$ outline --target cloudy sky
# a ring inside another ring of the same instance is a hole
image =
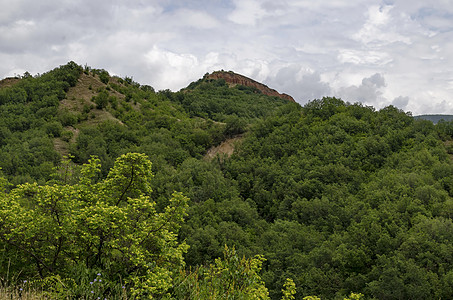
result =
[[[178,90],[214,70],[231,70],[262,82],[273,88],[291,95],[300,103],[325,96],[336,96],[350,102],[359,102],[381,108],[392,104],[415,115],[425,113],[453,113],[453,2],[449,0],[294,0],[267,1],[249,0],[129,0],[125,1],[69,0],[0,0],[0,78],[22,74],[27,70],[32,74],[42,73],[73,60],[79,64],[104,69],[115,75],[132,77],[137,82],[153,86],[156,90],[167,89]]]

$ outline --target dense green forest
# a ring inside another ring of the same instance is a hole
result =
[[[379,110],[357,103],[352,104],[336,98],[315,99],[304,106],[274,97],[269,97],[250,87],[229,85],[223,80],[199,80],[178,92],[158,91],[127,78],[111,77],[108,72],[71,62],[39,76],[24,75],[13,80],[0,82],[0,165],[1,169],[0,218],[0,284],[5,287],[31,285],[57,297],[80,297],[183,299],[299,299],[310,296],[326,299],[453,299],[453,122],[419,120],[393,106]],[[206,153],[226,143],[235,150],[232,155],[220,151],[211,159]]]

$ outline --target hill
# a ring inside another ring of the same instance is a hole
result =
[[[342,299],[353,293],[362,293],[366,299],[453,299],[452,281],[453,225],[453,122],[434,123],[416,119],[391,105],[381,110],[332,98],[315,99],[303,106],[274,95],[267,95],[254,86],[228,82],[225,78],[203,77],[179,92],[159,91],[126,78],[111,77],[106,70],[83,67],[71,62],[39,76],[23,78],[0,88],[0,167],[9,184],[0,179],[4,192],[0,194],[0,270],[8,270],[20,285],[24,280],[49,283],[69,277],[74,295],[100,275],[106,284],[102,291],[118,298],[123,291],[130,297],[142,287],[148,286],[156,299],[166,294],[181,298],[218,292],[223,288],[246,287],[251,291],[268,291],[270,299],[281,299],[283,286],[290,286],[289,277],[294,282],[299,299],[313,294],[326,299]],[[228,270],[248,275],[238,278]],[[145,235],[137,228],[150,228]],[[153,290],[158,281],[166,284]],[[69,160],[61,160],[67,153]]]
[[[426,114],[428,115],[424,115],[414,116],[415,119],[419,119],[432,121],[435,125],[436,124],[440,121],[443,120],[448,122],[453,120],[453,115],[446,115],[438,114],[434,115]]]

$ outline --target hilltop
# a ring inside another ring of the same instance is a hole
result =
[[[216,71],[210,74],[206,74],[202,79],[213,80],[217,80],[221,79],[225,81],[229,86],[233,87],[237,85],[240,85],[253,88],[262,93],[269,96],[273,96],[278,97],[292,102],[296,102],[290,95],[286,94],[282,94],[273,89],[272,89],[265,85],[245,76],[235,73],[231,71],[225,72],[227,71]]]
[[[0,81],[0,88],[6,87],[10,87],[19,82],[20,80],[20,78],[14,77],[8,77],[1,80]]]

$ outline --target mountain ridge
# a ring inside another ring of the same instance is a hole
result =
[[[436,124],[440,121],[443,120],[448,122],[453,120],[453,115],[445,114],[424,114],[415,116],[414,115],[414,119],[419,119],[431,121],[435,124]]]

